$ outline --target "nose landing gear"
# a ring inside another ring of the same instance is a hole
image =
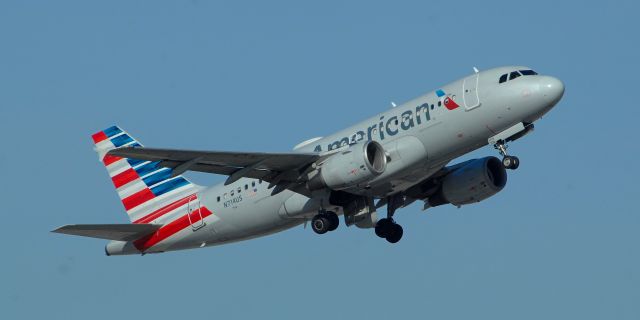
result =
[[[503,157],[502,161],[503,165],[506,169],[509,169],[514,170],[518,168],[520,163],[518,157],[508,155],[506,149],[507,151],[508,146],[506,144],[503,140],[499,140],[494,144],[494,148],[498,150],[499,152]]]

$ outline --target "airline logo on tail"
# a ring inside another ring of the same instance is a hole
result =
[[[112,127],[96,133],[92,136],[98,154],[106,168],[127,212],[134,221],[155,210],[158,204],[164,199],[177,197],[182,198],[195,192],[194,185],[181,176],[172,177],[172,168],[161,167],[159,162],[144,161],[117,157],[105,154],[110,150],[121,147],[134,147],[142,145],[117,126]]]
[[[119,127],[113,126],[91,135],[100,159],[106,168],[121,200],[133,224],[145,224],[154,223],[163,225],[156,232],[138,240],[134,241],[134,246],[142,252],[168,238],[188,229],[204,226],[203,219],[213,214],[209,209],[201,205],[197,192],[200,187],[196,186],[180,175],[174,176],[171,168],[161,167],[159,161],[145,161],[108,155],[107,152],[113,149],[123,147],[142,147],[142,145]]]

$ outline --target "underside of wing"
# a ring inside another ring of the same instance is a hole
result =
[[[51,232],[80,236],[97,238],[110,240],[131,241],[138,239],[153,233],[159,229],[162,225],[156,224],[76,224],[74,225],[66,225],[53,230]]]
[[[230,176],[224,184],[232,183],[243,177],[259,179],[269,182],[272,186],[276,186],[274,193],[285,189],[289,189],[300,193],[307,194],[306,188],[301,187],[306,180],[306,173],[312,164],[322,157],[318,154],[312,153],[277,153],[198,151],[133,147],[128,147],[111,150],[108,155],[147,161],[158,161],[160,166],[172,168],[174,176],[189,170]]]

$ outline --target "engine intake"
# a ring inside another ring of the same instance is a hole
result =
[[[448,203],[458,206],[479,202],[493,196],[505,187],[507,180],[507,173],[501,161],[495,157],[484,158],[472,160],[462,167],[452,172],[445,177],[438,193],[428,199],[430,207]]]
[[[369,141],[363,144],[357,144],[350,147],[344,151],[336,153],[323,162],[318,172],[308,181],[308,188],[311,190],[318,190],[324,188],[328,188],[334,190],[341,190],[371,181],[385,171],[387,163],[387,159],[384,149],[381,144],[375,141]]]

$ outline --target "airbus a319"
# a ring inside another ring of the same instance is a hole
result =
[[[474,73],[328,136],[310,139],[295,146],[292,152],[277,153],[202,151],[146,148],[120,127],[113,126],[92,135],[100,161],[104,164],[130,220],[130,224],[77,224],[60,227],[53,232],[112,240],[105,247],[106,255],[146,254],[219,245],[268,235],[310,222],[311,228],[316,234],[327,234],[341,225],[372,229],[372,233],[394,244],[402,239],[403,229],[395,218],[395,211],[417,201],[426,209],[448,204],[462,206],[482,201],[501,191],[507,183],[507,169],[517,169],[521,160],[507,152],[507,144],[533,131],[534,123],[554,107],[564,95],[564,84],[556,78],[538,74],[530,68],[521,66],[506,66]],[[225,182],[215,186],[199,186],[182,175],[188,170],[228,176]],[[449,165],[452,160],[487,145],[493,146],[501,157],[490,156]],[[376,210],[385,206],[386,214],[380,219]]]

